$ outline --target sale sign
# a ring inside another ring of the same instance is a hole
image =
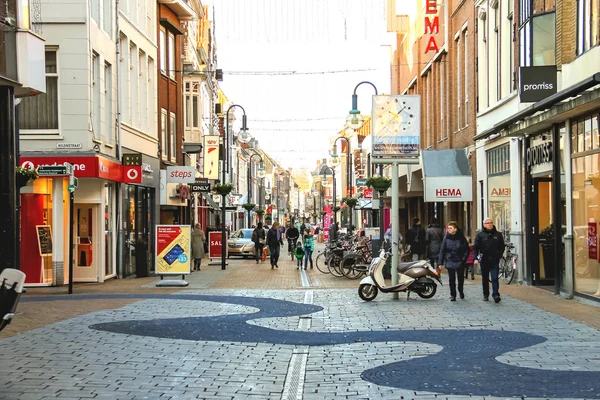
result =
[[[598,260],[597,241],[597,224],[594,222],[589,222],[588,225],[588,239],[587,237],[588,245],[588,259]]]
[[[209,258],[213,259],[214,258],[222,258],[222,232],[209,232]],[[226,250],[226,257],[227,255],[227,249]]]
[[[160,275],[178,275],[190,273],[190,261],[191,257],[190,226],[182,225],[156,225],[156,273]]]

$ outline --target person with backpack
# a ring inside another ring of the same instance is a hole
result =
[[[252,234],[251,241],[255,244],[256,257],[256,261],[257,265],[262,257],[263,253],[263,249],[266,242],[266,236],[265,231],[263,228],[262,222],[259,222],[257,226],[254,230]]]
[[[309,260],[310,262],[310,268],[313,269],[313,265],[312,254],[314,250],[314,241],[313,236],[308,228],[305,232],[304,237],[303,244],[305,264],[304,263],[304,268],[306,271],[308,264]]]
[[[426,233],[423,227],[419,224],[420,220],[417,216],[412,219],[413,226],[406,233],[407,244],[411,246],[412,260],[417,261],[423,258],[425,252],[426,246]]]
[[[428,258],[431,266],[437,269],[438,263],[438,259],[441,246],[443,239],[444,234],[438,222],[437,218],[433,217],[430,221],[430,224],[426,232],[427,252]]]

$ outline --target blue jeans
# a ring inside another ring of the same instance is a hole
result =
[[[305,269],[307,268],[309,260],[310,260],[310,264],[311,268],[313,268],[312,251],[310,248],[306,248],[304,249],[305,253],[304,255],[305,265]]]
[[[303,258],[297,258],[297,266],[299,267],[303,266],[302,265]]]
[[[277,246],[271,247],[270,245],[270,260],[271,266],[274,266],[278,261],[280,253],[280,246],[278,242]]]
[[[485,262],[481,264],[482,288],[484,297],[489,297],[489,288],[490,276],[491,274],[492,292],[492,298],[495,298],[499,296],[499,281],[498,277],[499,273],[499,260],[493,263]]]

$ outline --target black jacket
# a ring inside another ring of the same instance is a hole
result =
[[[465,264],[470,252],[468,243],[462,231],[458,230],[454,235],[448,233],[443,240],[439,253],[438,264],[443,265],[447,268],[452,269],[458,269]]]
[[[295,239],[299,237],[299,232],[297,228],[295,227],[290,227],[292,228],[288,228],[286,232],[286,239]]]
[[[283,234],[281,234],[279,242],[277,239],[277,229],[272,227],[268,232],[267,234],[267,238],[266,243],[270,248],[274,248],[280,245],[283,245]]]
[[[262,228],[255,228],[252,235],[251,239],[255,244],[255,246],[262,246],[264,245],[260,243],[259,239],[265,239],[265,230]]]
[[[474,243],[473,258],[475,261],[481,252],[482,255],[482,263],[489,264],[496,264],[502,256],[504,252],[504,240],[501,234],[497,231],[494,225],[491,230],[487,230],[485,227],[476,235]]]
[[[437,259],[439,255],[442,242],[444,239],[444,234],[442,230],[438,224],[433,224],[427,229],[426,234],[426,239],[428,247],[428,257]]]
[[[420,224],[416,224],[406,232],[406,244],[411,245],[411,254],[416,254],[423,255],[425,251],[426,245],[426,232]]]

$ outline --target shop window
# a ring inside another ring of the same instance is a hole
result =
[[[582,54],[598,44],[598,0],[577,0],[577,55]]]
[[[167,130],[168,119],[167,116],[167,110],[161,108],[161,156],[163,160],[167,160],[168,156],[168,151]]]
[[[573,153],[577,153],[585,151],[588,151],[600,148],[599,126],[598,115],[595,114],[571,121],[571,136]]]
[[[171,161],[174,162],[176,161],[176,116],[175,114],[171,112],[170,115],[170,121],[169,130],[170,136],[169,140],[170,146],[169,150],[170,158]]]
[[[573,213],[574,269],[575,291],[582,293],[596,296],[600,296],[600,270],[598,250],[598,230],[600,226],[600,154],[587,155],[573,159]]]
[[[45,54],[46,92],[35,96],[22,98],[18,110],[19,114],[20,134],[59,134],[59,75],[58,52],[56,49],[46,49]]]
[[[555,50],[556,46],[555,27],[555,12],[543,15],[532,18],[533,33],[532,42],[532,66],[542,66],[555,65]]]

